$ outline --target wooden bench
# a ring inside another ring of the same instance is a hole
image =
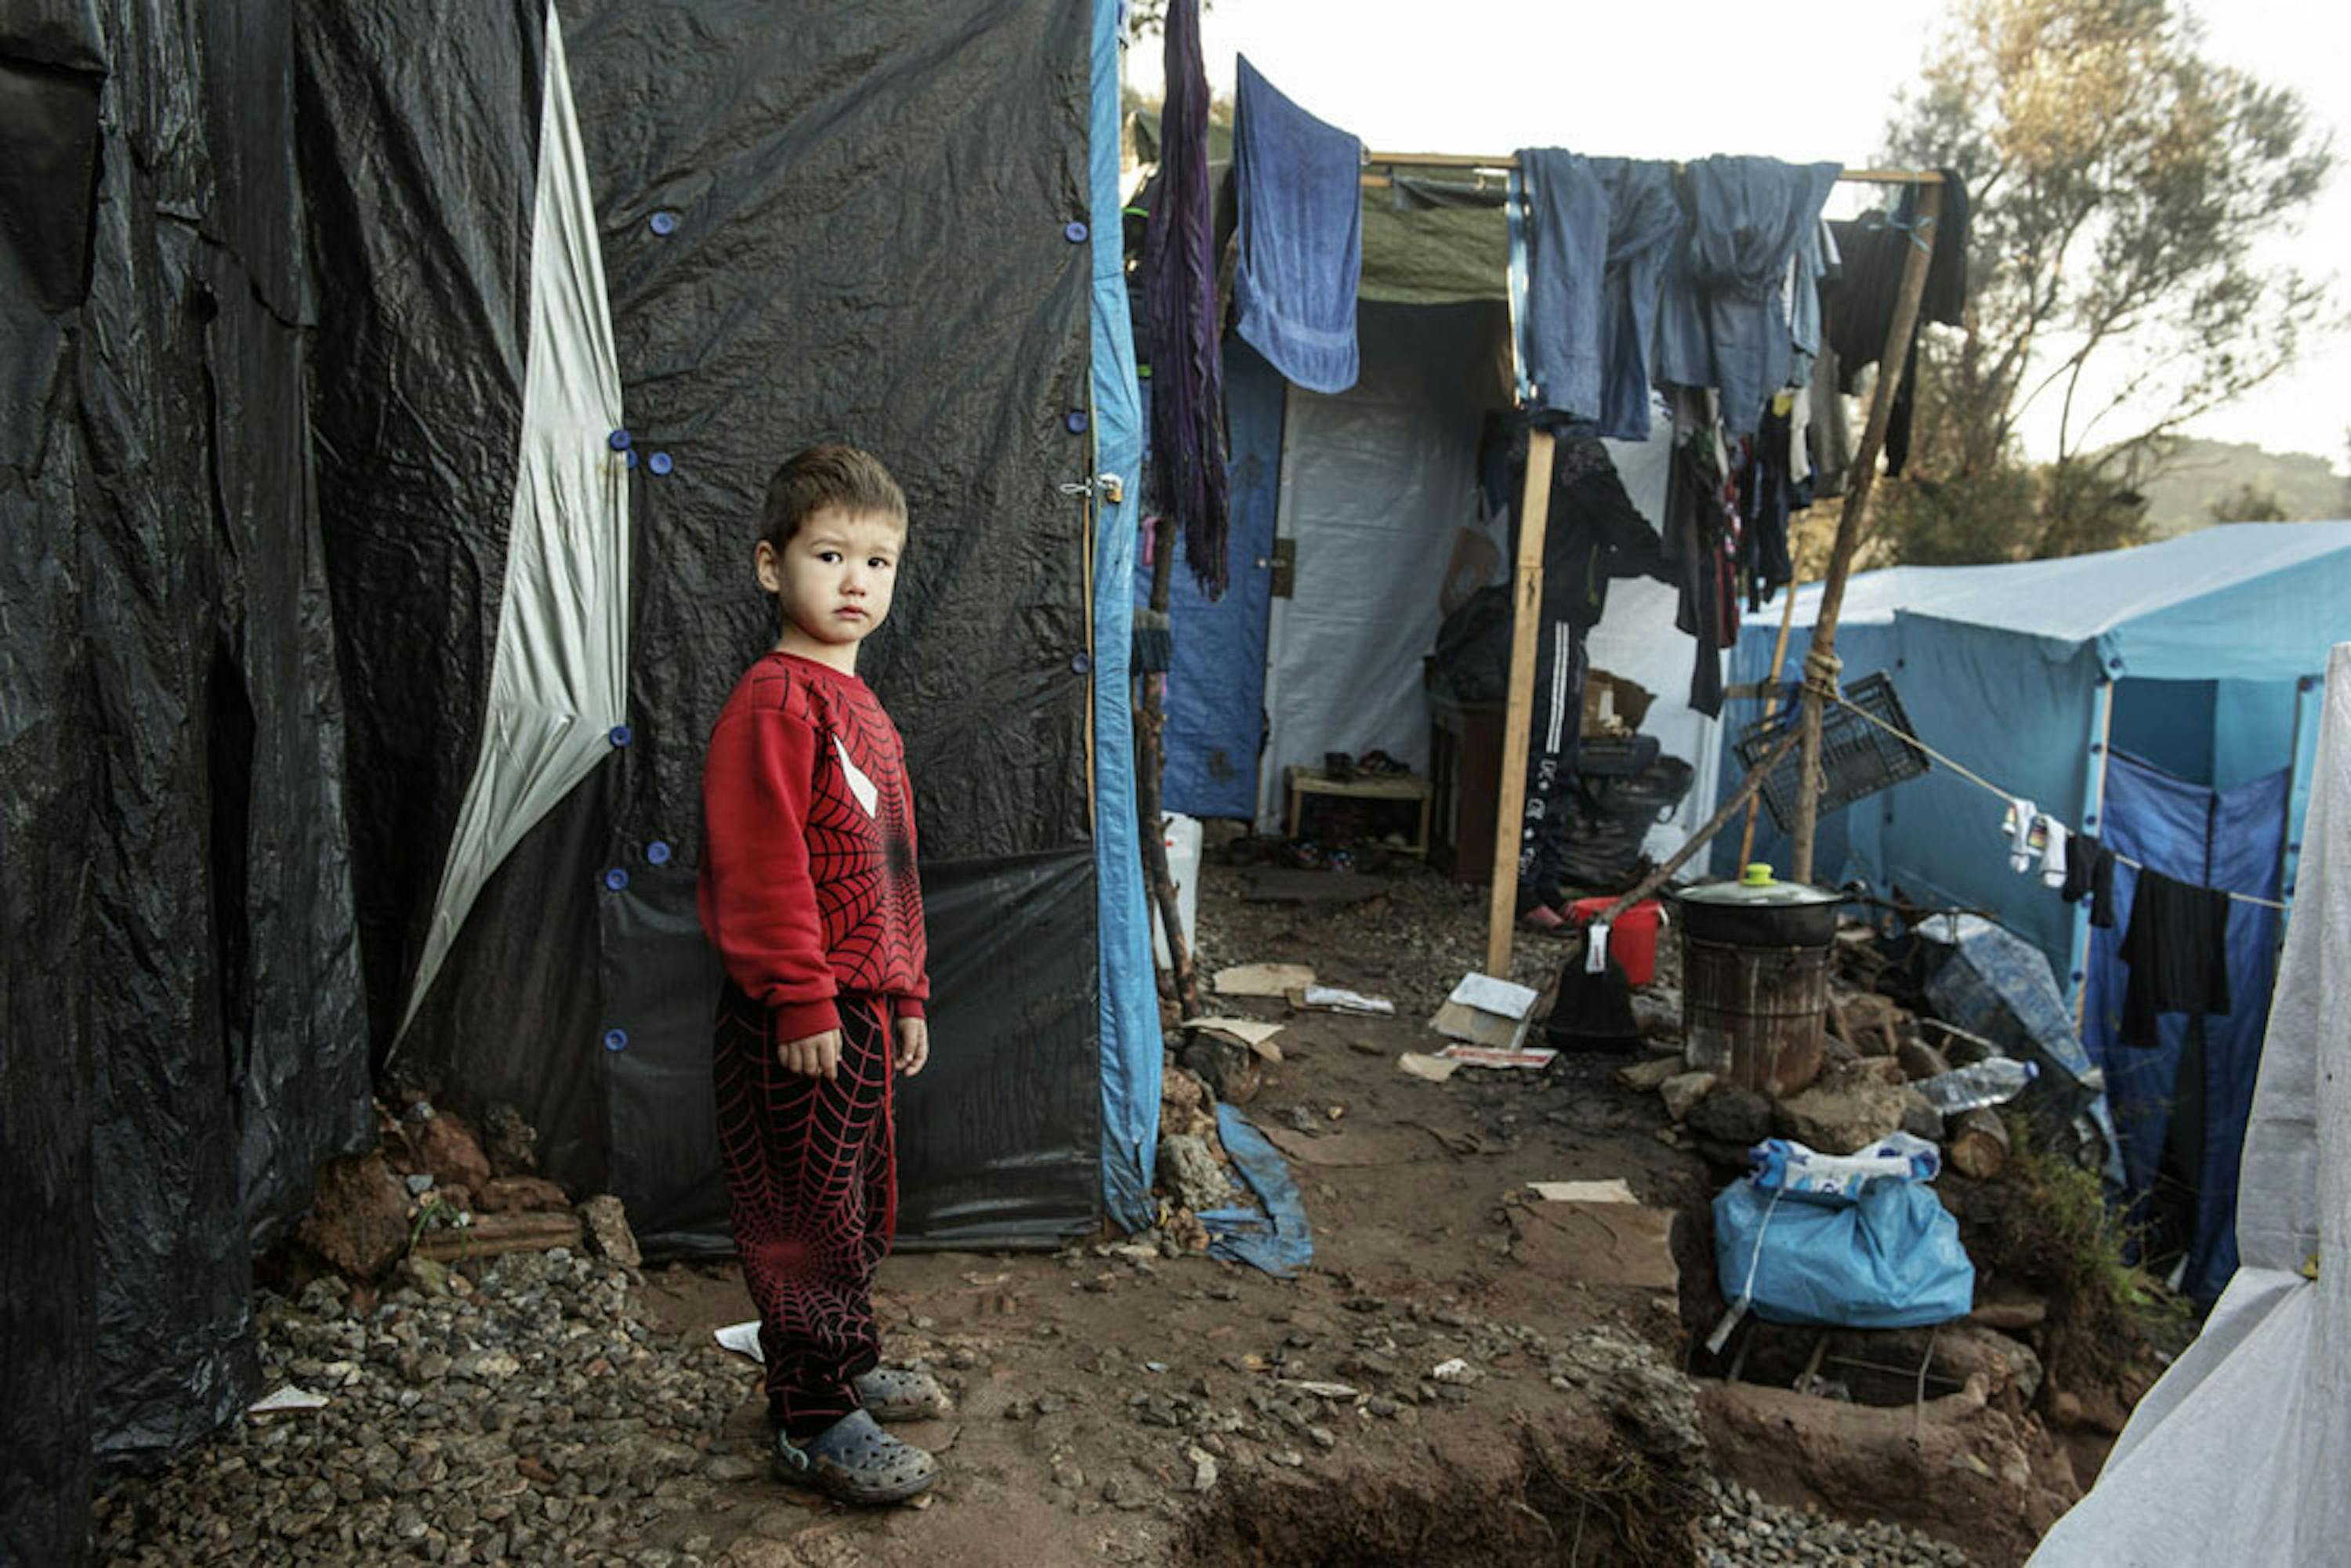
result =
[[[1285,768],[1288,836],[1295,841],[1299,835],[1304,799],[1313,795],[1354,799],[1416,802],[1416,835],[1405,852],[1425,857],[1428,852],[1432,791],[1430,780],[1416,775],[1364,776],[1344,780],[1333,779],[1323,769],[1294,764]]]

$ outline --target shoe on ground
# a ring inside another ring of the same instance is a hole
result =
[[[942,1385],[928,1372],[904,1368],[877,1367],[857,1376],[852,1385],[861,1406],[879,1422],[887,1423],[938,1418],[950,1413],[953,1406]]]
[[[836,1501],[877,1507],[906,1501],[930,1490],[941,1471],[935,1456],[883,1431],[870,1413],[861,1408],[800,1445],[779,1434],[776,1445],[773,1468],[779,1480],[811,1489]]]
[[[1572,923],[1557,910],[1546,904],[1535,904],[1517,917],[1517,925],[1520,929],[1543,934],[1557,935],[1570,929]]]

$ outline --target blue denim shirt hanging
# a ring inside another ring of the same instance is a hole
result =
[[[1600,412],[1603,382],[1601,329],[1610,216],[1610,197],[1589,160],[1557,149],[1529,149],[1518,153],[1526,197],[1527,306],[1521,329],[1525,358],[1522,371],[1531,384],[1527,408],[1539,423],[1581,423],[1594,420]]]
[[[1664,268],[1683,238],[1687,223],[1673,188],[1671,167],[1664,162],[1607,158],[1593,160],[1591,167],[1609,194],[1610,213],[1600,332],[1601,382],[1596,434],[1607,439],[1646,441],[1651,428],[1652,349],[1656,334]]]
[[[1723,423],[1731,435],[1753,434],[1767,398],[1788,382],[1793,364],[1793,336],[1782,293],[1792,259],[1814,228],[1841,165],[1827,162],[1798,166],[1762,157],[1714,156],[1692,164],[1687,172],[1691,223],[1690,239],[1678,266],[1669,268],[1661,319],[1661,378],[1683,385],[1711,385],[1721,392]]]

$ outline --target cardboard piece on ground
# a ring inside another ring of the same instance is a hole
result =
[[[1458,1043],[1445,1047],[1438,1055],[1463,1065],[1488,1068],[1541,1069],[1548,1066],[1558,1053],[1547,1048],[1502,1049]]]
[[[1430,1020],[1430,1028],[1447,1038],[1493,1050],[1514,1051],[1523,1044],[1539,995],[1535,990],[1473,972],[1463,978]]]
[[[1184,1027],[1220,1036],[1252,1051],[1266,1060],[1278,1062],[1284,1059],[1280,1048],[1272,1043],[1273,1037],[1280,1033],[1284,1025],[1236,1017],[1216,1016],[1189,1020]]]
[[[1407,1075],[1435,1082],[1444,1082],[1458,1071],[1460,1062],[1420,1052],[1404,1052],[1397,1060],[1397,1068]]]
[[[1298,1004],[1311,1009],[1334,1011],[1361,1016],[1395,1016],[1395,1005],[1391,999],[1341,988],[1309,985],[1301,989],[1297,998]]]
[[[1511,1256],[1521,1263],[1584,1285],[1629,1287],[1665,1292],[1677,1291],[1679,1275],[1670,1246],[1673,1214],[1670,1210],[1619,1202],[1548,1202],[1510,1211],[1524,1218],[1511,1244]]]
[[[1537,1181],[1527,1184],[1542,1200],[1556,1202],[1593,1202],[1631,1204],[1638,1202],[1625,1178],[1608,1178],[1598,1180]]]
[[[1315,983],[1315,972],[1306,965],[1277,963],[1235,965],[1217,972],[1212,982],[1214,991],[1220,996],[1284,999],[1291,990],[1300,990]]]

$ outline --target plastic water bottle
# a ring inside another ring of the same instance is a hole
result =
[[[1912,1086],[1923,1093],[1946,1117],[1974,1109],[2001,1104],[2018,1096],[2038,1073],[2037,1063],[2003,1057],[1990,1057],[1972,1064],[1919,1081]]]

